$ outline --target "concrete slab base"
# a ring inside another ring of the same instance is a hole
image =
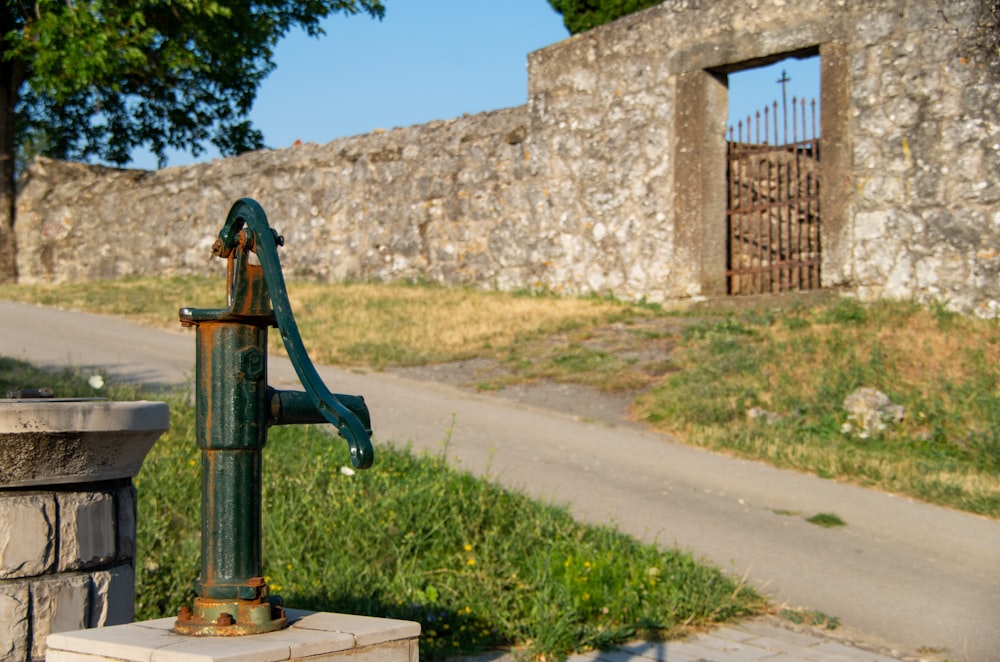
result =
[[[291,626],[283,630],[264,634],[235,637],[189,637],[172,632],[175,619],[171,618],[86,630],[53,634],[47,638],[46,662],[269,662],[283,660],[314,662],[340,661],[361,662],[418,662],[419,623],[352,615],[285,609]]]

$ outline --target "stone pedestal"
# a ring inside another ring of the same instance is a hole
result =
[[[77,632],[53,634],[48,637],[46,662],[199,662],[297,660],[312,662],[418,662],[419,623],[360,616],[286,609],[290,627],[275,632],[235,637],[193,637],[173,633],[174,617]]]
[[[121,402],[66,400],[0,400],[0,625],[0,659],[21,662],[44,660],[45,640],[49,633],[130,622],[134,615],[135,589],[134,558],[135,547],[136,493],[131,481],[152,445],[168,426],[168,405],[158,402]]]

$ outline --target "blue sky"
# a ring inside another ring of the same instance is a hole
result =
[[[322,144],[341,137],[453,117],[525,104],[527,97],[527,54],[569,37],[560,17],[545,0],[386,0],[386,16],[381,22],[365,16],[334,15],[322,24],[327,34],[317,40],[299,32],[290,33],[276,48],[276,68],[261,86],[250,118],[264,134],[266,145],[273,148],[287,147],[297,140]],[[756,75],[745,73],[730,76],[730,98],[741,116],[754,111],[762,92],[780,100],[779,71],[785,67],[791,80],[788,94],[818,96],[818,66],[788,61]],[[183,153],[170,153],[168,165],[182,165],[219,158],[214,149],[195,158]],[[137,152],[131,167],[156,168],[155,156]]]
[[[737,126],[737,120],[745,122],[747,117],[756,125],[755,115],[766,105],[773,111],[773,104],[777,100],[780,109],[783,105],[782,86],[778,81],[786,74],[786,95],[790,115],[793,98],[807,100],[807,131],[812,138],[810,101],[816,99],[816,129],[819,130],[819,57],[802,60],[790,58],[766,67],[743,71],[729,75],[729,126]],[[797,113],[798,139],[802,140],[801,121],[801,107]],[[794,136],[790,125],[788,131],[789,141]],[[784,132],[784,126],[779,123],[779,131]],[[770,115],[773,127],[773,112]],[[779,113],[779,122],[784,114]],[[774,136],[773,129],[769,136]]]

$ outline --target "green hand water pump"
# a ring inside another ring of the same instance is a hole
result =
[[[347,440],[353,465],[361,470],[373,464],[369,410],[361,396],[331,394],[307,355],[291,311],[276,248],[284,241],[269,225],[261,205],[247,197],[235,202],[213,247],[213,255],[228,259],[228,307],[223,309],[180,309],[181,324],[196,327],[196,440],[201,452],[202,491],[201,573],[195,585],[194,605],[181,608],[174,629],[178,633],[199,636],[219,636],[264,633],[288,626],[279,595],[269,595],[262,573],[261,546],[261,466],[268,428],[273,425],[329,422]],[[279,391],[267,386],[267,336],[269,327],[277,327],[292,363],[305,391]]]

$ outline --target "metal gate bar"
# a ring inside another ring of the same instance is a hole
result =
[[[805,99],[800,104],[792,98],[792,135],[789,141],[786,123],[783,144],[773,144],[770,133],[773,127],[774,143],[778,142],[778,103],[774,102],[773,113],[765,106],[762,119],[761,112],[730,129],[727,150],[728,204],[727,208],[728,240],[727,289],[734,296],[820,288],[820,248],[819,169],[820,141],[816,133],[816,102],[812,101],[812,134],[807,133]],[[802,140],[797,136],[801,120]]]

